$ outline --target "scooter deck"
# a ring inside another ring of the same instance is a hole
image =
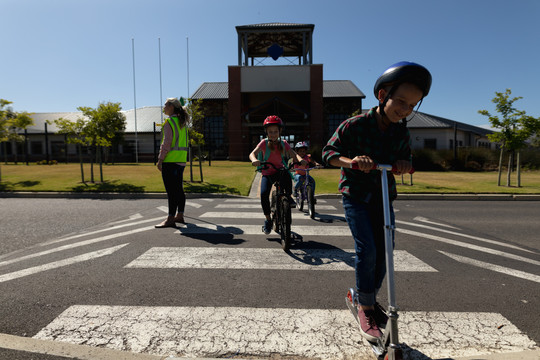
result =
[[[384,335],[376,341],[371,341],[363,337],[370,345],[373,351],[375,356],[379,359],[383,359],[387,351],[387,346],[385,343],[384,339],[387,339],[387,336]],[[345,299],[347,306],[351,312],[355,319],[355,320],[360,328],[360,323],[358,317],[358,308],[347,295]]]

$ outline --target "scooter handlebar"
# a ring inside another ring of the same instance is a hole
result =
[[[385,169],[394,173],[398,172],[397,171],[397,169],[394,165],[382,164],[378,164],[376,162],[372,168],[374,170],[380,170]],[[414,167],[413,169],[412,167],[411,170],[407,173],[412,174],[416,171],[415,170]]]

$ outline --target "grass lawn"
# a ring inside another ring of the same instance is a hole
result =
[[[84,164],[85,183],[81,182],[80,164],[37,165],[13,164],[2,164],[0,166],[1,181],[0,191],[69,191],[83,192],[87,191],[110,192],[164,192],[161,175],[154,165],[149,163],[104,165],[103,170],[104,183],[100,182],[99,165],[94,165],[94,183],[90,183],[90,164]],[[403,176],[405,185],[398,186],[398,192],[405,193],[500,193],[523,194],[540,194],[540,171],[524,171],[521,175],[521,187],[517,187],[516,173],[512,174],[511,187],[497,186],[497,172],[416,172],[412,178],[414,186],[410,186],[410,175]],[[221,193],[248,195],[255,172],[250,162],[220,161],[213,161],[210,167],[207,162],[202,164],[203,182],[201,181],[199,163],[193,163],[193,183],[191,179],[190,168],[186,167],[184,174],[186,192]],[[317,194],[337,193],[340,169],[318,169],[310,172],[317,182],[316,190]],[[506,185],[506,172],[501,177],[501,184]],[[401,184],[401,175],[395,178]]]

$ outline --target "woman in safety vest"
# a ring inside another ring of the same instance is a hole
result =
[[[300,157],[290,146],[286,141],[280,138],[283,122],[278,116],[272,115],[266,118],[263,123],[267,138],[262,140],[250,154],[249,158],[252,162],[252,166],[260,166],[261,162],[271,162],[278,168],[287,167],[287,159],[292,158],[301,163],[307,166],[307,162]],[[278,180],[279,172],[272,167],[266,169],[262,168],[262,177],[260,185],[260,195],[262,208],[266,219],[263,228],[263,232],[268,235],[271,231],[271,227],[270,204],[269,197],[273,183]],[[292,188],[292,181],[290,176],[280,178],[280,186],[285,189],[286,193],[290,196]],[[291,207],[294,207],[294,201],[290,198]]]
[[[185,110],[178,99],[174,98],[168,98],[164,105],[164,113],[170,117],[166,120],[162,127],[162,140],[157,165],[158,170],[162,172],[162,177],[167,194],[168,200],[168,218],[154,227],[158,228],[176,227],[176,223],[185,223],[183,214],[186,200],[183,188],[183,174],[187,160],[188,148],[189,141],[187,124],[188,116]]]

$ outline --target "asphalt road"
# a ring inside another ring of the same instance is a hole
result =
[[[186,214],[188,225],[179,229],[152,229],[165,215],[166,200],[13,199],[0,199],[0,333],[113,348],[145,353],[191,356],[230,356],[275,354],[310,357],[324,353],[323,358],[369,355],[369,350],[361,340],[344,303],[345,290],[354,284],[352,244],[338,199],[321,199],[317,205],[318,216],[313,220],[294,209],[293,229],[300,240],[289,255],[281,251],[276,233],[266,236],[260,232],[262,216],[257,200],[245,198],[219,199],[189,199]],[[535,348],[540,341],[538,318],[540,283],[539,201],[396,201],[396,291],[400,314],[400,340],[406,342],[412,359],[510,351]],[[383,303],[387,300],[384,286],[378,299]],[[313,344],[327,344],[320,348]]]

